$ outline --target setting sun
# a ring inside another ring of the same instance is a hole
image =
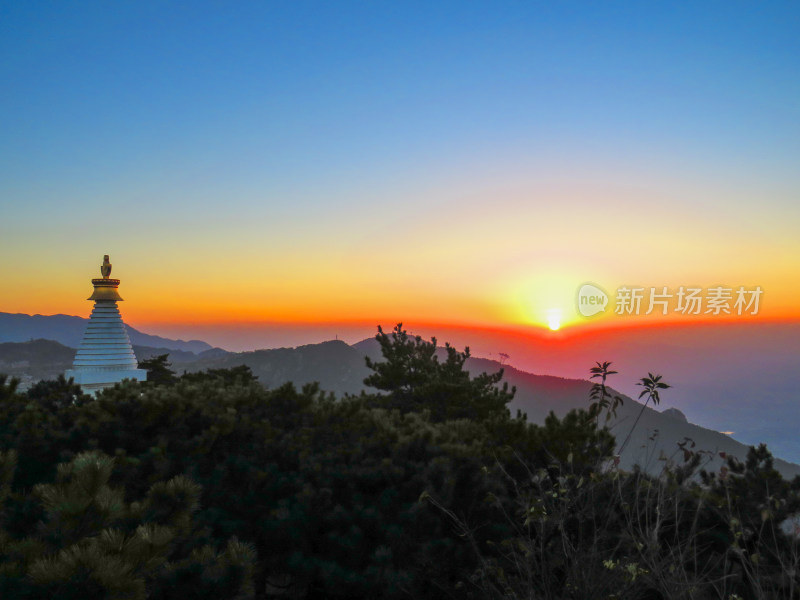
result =
[[[549,328],[554,331],[559,330],[561,323],[561,309],[550,309],[548,312],[548,317],[547,319]]]

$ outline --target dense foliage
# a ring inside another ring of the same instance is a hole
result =
[[[799,510],[800,481],[786,482],[773,470],[767,449],[753,450],[746,465],[733,460],[719,473],[699,473],[702,455],[686,447],[686,463],[652,474],[619,471],[614,465],[615,440],[603,427],[600,412],[608,403],[535,425],[511,416],[506,407],[514,392],[501,384],[502,373],[471,376],[463,369],[467,354],[448,347],[438,355],[434,343],[410,336],[399,326],[390,334],[378,332],[384,361],[368,363],[373,373],[365,382],[378,391],[337,400],[313,386],[264,389],[246,367],[175,376],[165,356],[152,359],[147,383],[125,382],[90,399],[68,380],[42,382],[23,395],[12,380],[0,376],[0,598],[443,598],[741,598],[798,596],[797,542],[779,525]]]

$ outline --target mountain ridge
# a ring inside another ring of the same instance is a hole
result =
[[[160,347],[135,346],[138,360],[169,352],[175,371],[198,371],[211,368],[228,368],[244,364],[250,367],[263,385],[272,389],[290,381],[298,387],[317,381],[323,390],[339,395],[356,394],[367,389],[362,380],[370,373],[363,357],[380,358],[380,347],[373,337],[351,345],[335,340],[289,348],[266,349],[239,353],[230,353],[220,349],[210,349],[199,356],[189,352]],[[664,458],[679,456],[678,443],[686,441],[707,453],[708,470],[721,467],[724,453],[745,459],[748,446],[724,434],[683,420],[669,410],[662,412],[643,405],[621,393],[624,402],[609,425],[614,435],[626,437],[640,411],[641,417],[622,456],[622,465],[630,468],[635,462],[656,470]],[[530,373],[491,359],[470,357],[465,366],[472,373],[504,371],[504,380],[518,389],[509,407],[513,415],[519,410],[526,414],[530,422],[541,423],[551,411],[561,418],[570,410],[588,407],[591,381]],[[75,351],[55,341],[36,340],[32,342],[0,342],[0,371],[14,363],[16,353],[17,362],[29,361],[36,351],[60,357],[56,368],[63,372]],[[775,467],[786,477],[800,476],[800,466],[775,457]],[[19,371],[22,365],[16,367],[7,371]],[[38,372],[43,372],[43,365],[37,365]]]
[[[56,341],[68,347],[77,348],[80,344],[88,319],[64,314],[48,315],[0,312],[0,342],[23,342],[39,339],[47,339]],[[213,349],[212,345],[200,340],[174,340],[141,332],[127,324],[125,324],[132,344],[141,346],[160,347],[176,350],[192,352],[196,354]]]
[[[351,345],[335,340],[304,346],[230,354],[219,360],[215,359],[191,364],[190,371],[247,364],[265,386],[276,387],[290,380],[298,386],[318,380],[323,390],[341,393],[357,394],[367,389],[362,380],[370,373],[363,360],[365,355],[377,360],[381,356],[379,344],[373,337]],[[663,457],[680,458],[678,443],[685,442],[706,453],[707,469],[712,470],[721,467],[724,461],[722,453],[745,459],[749,446],[738,441],[728,435],[680,419],[672,409],[661,412],[649,406],[642,408],[643,404],[623,394],[619,394],[623,399],[623,404],[608,425],[616,435],[626,436],[641,410],[642,416],[630,436],[630,440],[622,457],[623,466],[629,467],[636,463],[649,466],[651,470],[658,469]],[[542,423],[551,411],[561,418],[571,409],[588,408],[592,382],[585,380],[530,373],[498,362],[491,359],[470,357],[465,366],[473,375],[504,369],[504,381],[517,387],[517,392],[509,407],[513,415],[518,409],[525,413],[531,422]],[[313,377],[308,367],[312,364],[302,357],[318,351],[323,346],[328,349],[340,348],[347,356],[345,369],[334,369],[339,375],[333,380],[323,377]],[[786,477],[800,476],[800,465],[775,457],[775,468]],[[288,356],[298,350],[299,356],[293,357],[294,370],[265,365],[263,361],[280,356]],[[444,348],[438,348],[439,357],[444,356]]]

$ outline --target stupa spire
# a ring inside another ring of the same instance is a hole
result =
[[[73,368],[65,373],[66,378],[72,377],[87,393],[93,394],[106,387],[110,387],[124,379],[146,380],[146,371],[138,368],[138,364],[126,329],[116,303],[123,300],[118,293],[120,279],[110,279],[112,265],[108,255],[104,255],[103,263],[100,268],[102,278],[91,279],[95,291],[87,298],[95,303],[81,343],[74,360]]]
[[[109,279],[110,274],[112,269],[112,266],[109,260],[109,255],[104,255],[104,261],[100,268],[103,279]]]
[[[109,279],[112,266],[109,260],[109,255],[104,255],[104,261],[100,268],[102,277],[98,279],[92,279],[92,283],[94,287],[94,292],[87,300],[99,301],[97,300],[123,301],[118,292],[118,288],[120,283],[120,279]]]

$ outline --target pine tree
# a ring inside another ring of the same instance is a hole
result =
[[[429,410],[433,422],[464,418],[483,421],[494,415],[508,415],[506,405],[514,398],[515,388],[509,389],[506,382],[499,386],[503,376],[503,369],[493,374],[483,373],[473,378],[465,368],[465,363],[470,355],[468,347],[461,353],[449,344],[445,345],[446,358],[441,362],[437,353],[436,337],[427,342],[419,336],[410,336],[399,323],[389,336],[379,326],[376,338],[382,350],[383,361],[374,361],[367,357],[366,364],[374,372],[363,381],[366,385],[389,393],[378,397],[375,405],[398,409],[402,412]]]
[[[193,513],[197,510],[201,489],[183,475],[152,486],[143,502],[127,504],[122,490],[109,485],[115,460],[96,451],[78,454],[71,462],[59,465],[56,483],[36,485],[32,494],[44,508],[44,517],[39,529],[22,539],[12,539],[5,531],[0,531],[0,590],[5,597],[101,600],[142,600],[159,597],[244,599],[252,596],[252,574],[254,551],[232,538],[223,551],[217,552],[211,546],[196,547],[191,543]],[[13,452],[0,454],[0,502],[8,496],[16,458]]]

